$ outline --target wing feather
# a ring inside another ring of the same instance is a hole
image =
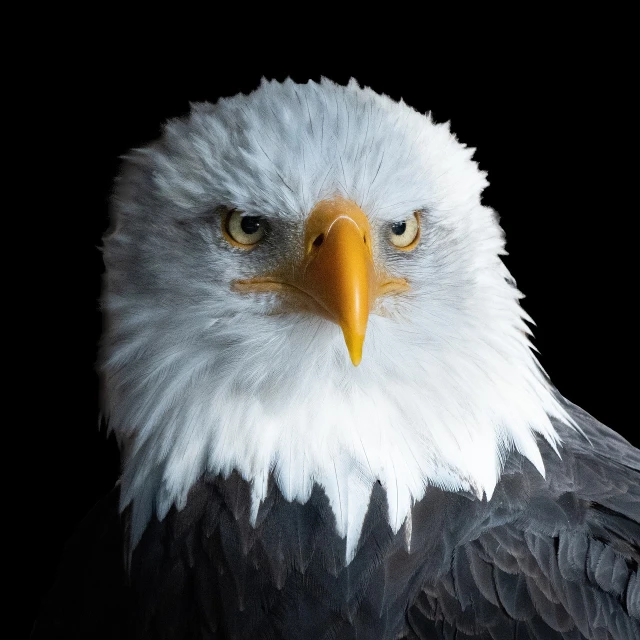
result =
[[[476,538],[447,543],[454,549],[449,563],[444,560],[442,574],[422,589],[429,591],[431,607],[423,613],[422,628],[409,611],[410,626],[418,638],[429,637],[429,621],[439,620],[443,628],[457,628],[475,638],[584,639],[631,640],[640,637],[640,587],[637,573],[640,556],[640,453],[619,436],[574,405],[567,403],[566,407],[583,432],[575,431],[556,423],[563,445],[559,456],[541,440],[540,447],[546,471],[544,479],[521,459],[507,459],[503,476],[491,500],[473,514],[479,520],[470,522],[471,513],[460,512],[458,517],[467,518],[465,530],[478,532]],[[458,603],[451,602],[451,580]],[[420,522],[413,519],[414,529],[420,529]]]

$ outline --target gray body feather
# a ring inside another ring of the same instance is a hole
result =
[[[539,442],[546,470],[544,478],[524,456],[512,451],[491,500],[431,487],[412,509],[410,544],[405,526],[394,536],[387,521],[387,501],[382,485],[374,489],[355,557],[345,564],[345,540],[335,534],[335,517],[322,490],[316,486],[307,504],[285,501],[273,480],[254,527],[249,523],[250,487],[237,475],[201,478],[193,487],[184,510],[172,509],[162,523],[154,517],[133,553],[130,571],[125,570],[122,528],[128,520],[117,515],[117,494],[95,509],[67,551],[66,564],[40,618],[33,637],[296,640],[488,639],[499,640],[605,639],[632,640],[640,637],[640,451],[576,406],[566,403],[567,410],[585,434],[555,423],[563,444],[560,457],[541,438]]]

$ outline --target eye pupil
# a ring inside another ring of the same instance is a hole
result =
[[[263,238],[268,227],[268,222],[260,216],[250,215],[243,215],[243,212],[235,209],[228,212],[222,219],[222,232],[226,239],[234,246],[248,249],[258,244]]]
[[[245,234],[250,235],[257,233],[260,229],[260,219],[255,216],[245,216],[241,218],[241,223],[240,225],[242,230]]]
[[[391,227],[392,233],[399,236],[404,234],[406,230],[407,224],[406,226],[406,221],[401,221],[403,222],[399,222],[393,223]]]
[[[403,220],[396,222],[390,224],[388,235],[390,242],[397,248],[403,250],[412,250],[417,244],[420,233],[420,219],[416,211],[413,215]]]

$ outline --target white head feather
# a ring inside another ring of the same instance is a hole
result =
[[[114,221],[103,242],[107,272],[103,302],[106,318],[102,362],[107,416],[121,443],[123,459],[121,507],[133,503],[132,538],[135,545],[154,509],[162,519],[173,504],[181,508],[193,483],[206,472],[229,474],[235,469],[252,485],[254,518],[272,472],[285,499],[306,502],[315,482],[324,488],[335,515],[338,532],[347,538],[347,560],[354,554],[373,485],[378,479],[387,490],[390,526],[397,532],[430,483],[452,491],[468,490],[491,497],[506,453],[515,447],[544,474],[536,433],[555,446],[558,440],[548,416],[568,421],[531,350],[519,293],[501,259],[505,240],[494,212],[479,201],[487,180],[471,159],[474,151],[457,142],[446,124],[437,124],[405,105],[351,83],[346,88],[325,80],[306,84],[264,82],[256,92],[193,107],[190,116],[168,123],[159,142],[130,154],[114,197]],[[370,315],[361,366],[352,366],[339,326],[313,315],[270,313],[279,305],[276,294],[241,294],[230,289],[233,280],[259,275],[298,249],[304,221],[316,202],[338,195],[356,202],[368,216],[374,236],[374,257],[390,274],[408,279],[410,291],[383,299],[381,314]],[[271,219],[274,231],[267,243],[250,253],[233,250],[222,237],[215,213],[222,205]],[[389,224],[422,210],[424,218],[421,243],[413,252],[399,252],[383,240]]]

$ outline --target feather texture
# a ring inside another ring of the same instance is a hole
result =
[[[126,576],[121,556],[109,565],[98,561],[106,532],[112,531],[112,553],[121,534],[117,513],[117,495],[110,501],[111,527],[105,526],[105,513],[98,511],[92,522],[95,549],[77,548],[78,559],[70,564],[62,599],[51,601],[38,638],[57,625],[65,637],[245,640],[369,639],[373,640],[466,638],[470,640],[635,639],[640,632],[637,567],[640,556],[640,455],[629,444],[570,403],[566,408],[589,435],[616,445],[593,450],[583,437],[557,424],[564,441],[561,460],[549,445],[539,444],[548,475],[545,479],[517,452],[511,453],[491,501],[431,487],[412,510],[412,546],[407,552],[403,531],[394,534],[388,522],[385,490],[377,483],[367,511],[358,548],[350,564],[345,561],[345,541],[337,534],[334,515],[325,493],[317,485],[305,505],[287,501],[272,478],[255,526],[250,525],[251,490],[238,474],[204,477],[195,484],[182,511],[173,508],[162,521],[154,517],[133,554],[130,577]],[[605,536],[590,519],[596,505],[615,510],[624,526],[618,527],[613,519]],[[590,483],[592,473],[608,477],[601,493]]]

